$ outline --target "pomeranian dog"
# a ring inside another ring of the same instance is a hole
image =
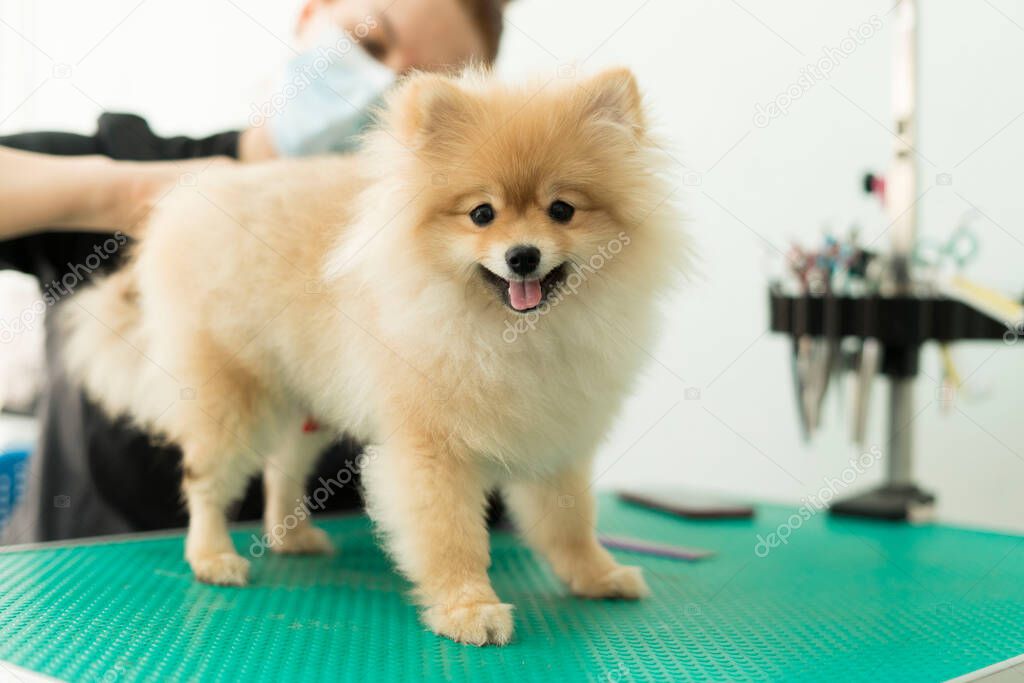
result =
[[[225,512],[258,471],[265,477],[265,527],[288,530],[269,539],[273,550],[284,553],[329,553],[329,538],[298,512],[315,459],[329,441],[345,432],[374,447],[362,473],[367,509],[398,568],[410,579],[425,622],[435,633],[472,644],[507,644],[513,631],[512,605],[502,603],[490,584],[486,496],[499,488],[525,540],[544,556],[573,593],[583,597],[637,599],[649,592],[638,568],[619,565],[597,541],[590,463],[653,344],[658,296],[685,260],[686,244],[662,169],[664,157],[650,137],[638,84],[627,69],[540,88],[504,85],[485,75],[414,75],[394,90],[361,151],[351,156],[210,169],[194,187],[179,187],[158,203],[128,265],[66,306],[68,368],[109,414],[125,416],[183,449],[183,492],[190,518],[184,554],[199,582],[246,585],[250,566],[230,540]],[[301,426],[312,415],[324,429],[304,434]]]

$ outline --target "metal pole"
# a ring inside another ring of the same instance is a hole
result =
[[[916,204],[918,192],[917,163],[914,157],[917,138],[916,104],[917,95],[917,8],[915,0],[904,0],[897,8],[896,46],[894,58],[893,101],[896,130],[894,157],[887,181],[886,195],[891,225],[890,229],[893,257],[898,263],[895,274],[897,286],[903,289],[910,285],[909,260],[916,240],[917,224]]]
[[[908,294],[911,289],[911,256],[916,239],[918,182],[915,145],[917,140],[917,0],[904,0],[896,10],[897,23],[894,62],[893,101],[896,129],[894,157],[887,184],[887,202],[891,224],[893,267],[891,276],[893,288],[897,294]],[[890,485],[911,484],[913,465],[913,441],[914,377],[896,375],[890,379],[889,470]]]
[[[914,399],[913,401],[914,381],[910,378],[892,378],[890,389],[890,418],[888,428],[889,435],[888,476],[888,484],[896,486],[913,484],[913,430],[912,426]]]

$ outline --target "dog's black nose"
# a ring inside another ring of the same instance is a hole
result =
[[[517,275],[526,276],[533,272],[537,267],[541,260],[541,252],[537,247],[528,245],[517,245],[512,247],[506,252],[505,257],[507,263],[510,269]]]

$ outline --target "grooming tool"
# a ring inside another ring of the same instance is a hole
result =
[[[714,552],[706,549],[692,548],[652,542],[624,536],[599,535],[598,540],[605,548],[630,552],[652,556],[687,561],[694,561],[714,556]]]
[[[853,436],[853,441],[862,447],[866,447],[867,435],[867,424],[872,388],[880,366],[882,349],[877,339],[867,338],[862,343],[859,366],[857,372],[856,392],[854,401]]]
[[[629,503],[691,519],[726,519],[749,518],[754,514],[753,507],[747,504],[694,491],[680,490],[662,488],[649,490],[620,490],[617,494],[620,499]]]

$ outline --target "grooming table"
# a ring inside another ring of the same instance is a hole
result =
[[[643,566],[655,597],[641,602],[585,601],[569,597],[544,564],[509,533],[494,534],[492,578],[501,597],[517,606],[515,639],[507,648],[463,646],[430,634],[420,624],[405,595],[409,587],[379,551],[365,517],[321,520],[340,549],[334,557],[288,558],[267,555],[253,560],[251,585],[243,590],[195,584],[183,558],[183,536],[174,534],[18,549],[0,553],[0,660],[61,679],[111,682],[183,680],[507,681],[845,680],[940,681],[993,665],[1024,653],[1024,538],[934,526],[916,527],[818,514],[796,526],[792,508],[761,507],[754,521],[683,521],[603,497],[600,524],[603,532],[716,550],[716,557],[691,563],[617,552],[619,560]],[[758,542],[789,522],[794,528],[786,544],[755,555]],[[246,553],[257,527],[239,527],[235,544]],[[16,675],[0,663],[0,679]]]

